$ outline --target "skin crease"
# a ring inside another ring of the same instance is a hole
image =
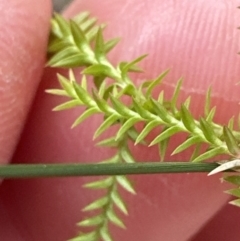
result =
[[[144,53],[149,53],[149,57],[142,63],[142,67],[146,70],[145,74],[135,76],[136,83],[140,83],[142,79],[155,77],[162,71],[170,67],[171,72],[162,85],[168,96],[171,92],[179,76],[184,76],[183,94],[181,98],[192,95],[192,109],[197,116],[201,115],[204,97],[207,87],[211,84],[213,91],[213,105],[217,105],[217,120],[224,124],[233,114],[238,114],[239,89],[234,85],[239,81],[240,59],[237,53],[239,49],[239,32],[236,28],[240,21],[239,12],[236,8],[238,2],[232,0],[212,1],[191,0],[175,1],[129,1],[101,1],[101,9],[94,0],[77,1],[65,12],[66,16],[72,16],[80,11],[88,10],[102,22],[108,22],[108,27],[105,34],[107,38],[122,36],[122,41],[110,55],[110,59],[116,63],[121,60],[130,60]],[[221,217],[214,217],[219,221],[230,215],[237,220],[236,208],[224,211],[223,207],[229,197],[223,194],[224,185],[220,185],[219,176],[208,178],[203,174],[133,176],[137,192],[137,197],[122,193],[129,206],[129,217],[123,217],[127,227],[126,231],[113,227],[113,233],[116,241],[122,240],[181,241],[191,240],[198,241],[205,236],[209,229],[206,223],[222,209]],[[5,180],[0,189],[0,236],[2,240],[32,241],[49,240],[66,240],[74,236],[78,230],[73,225],[85,216],[79,210],[96,197],[95,192],[81,189],[81,184],[92,179],[88,178],[55,178],[51,179],[17,180]],[[12,162],[44,163],[101,160],[112,155],[107,150],[93,147],[92,136],[100,121],[100,117],[95,117],[73,130],[68,128],[81,111],[79,109],[56,113],[49,111],[63,100],[58,97],[50,96],[44,93],[44,89],[56,86],[55,71],[47,69],[45,72],[29,117]],[[140,147],[135,152],[137,160],[159,160],[156,148],[148,149]],[[36,13],[42,12],[42,18],[49,19],[49,4],[46,0],[45,5],[34,5],[31,15],[38,19]],[[171,144],[167,159],[176,160],[186,160],[189,153],[184,153],[176,157],[168,156],[179,141],[176,137]],[[213,225],[209,224],[212,233],[219,233],[226,228],[226,223],[222,222],[218,225]],[[232,241],[238,240],[239,231],[231,229]],[[225,236],[221,235],[210,240],[225,240]],[[27,71],[28,75],[19,79],[26,81],[31,76]],[[41,20],[42,28],[48,29],[45,21]],[[41,42],[45,44],[47,38],[45,34]],[[205,230],[196,235],[205,224]],[[26,2],[25,9],[31,6]],[[33,94],[35,90],[28,90]]]

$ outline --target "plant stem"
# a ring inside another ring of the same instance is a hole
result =
[[[53,177],[62,177],[85,176],[114,175],[146,174],[173,173],[179,173],[202,172],[209,172],[219,165],[216,163],[199,163],[177,162],[168,162],[164,163],[154,162],[143,162],[141,163],[118,163],[88,164],[77,163],[67,164],[22,164],[0,165],[0,178],[30,178]]]

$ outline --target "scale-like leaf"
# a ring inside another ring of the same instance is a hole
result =
[[[60,14],[54,13],[54,18],[57,23],[62,34],[62,36],[69,36],[70,34],[69,24],[68,23]]]
[[[182,121],[184,125],[189,131],[193,133],[195,131],[196,127],[196,125],[194,119],[188,109],[183,105],[181,107],[181,112],[180,110]]]
[[[99,27],[102,29],[104,29],[106,26],[106,24],[102,24],[99,26],[95,26],[85,34],[85,36],[88,41],[88,42],[92,42],[96,37]]]
[[[67,93],[69,97],[75,98],[76,96],[76,94],[72,84],[68,79],[63,76],[59,74],[57,74],[57,77],[59,82],[61,86]]]
[[[167,138],[168,138],[181,131],[181,128],[180,127],[175,125],[175,126],[170,127],[166,129],[161,133],[151,142],[149,146],[155,145],[156,144],[162,141]]]
[[[228,176],[224,177],[224,180],[238,186],[240,186],[240,176],[238,175],[230,175],[232,176]]]
[[[134,142],[136,142],[136,140],[139,135],[139,133],[133,125],[128,131],[127,134],[130,139]],[[147,144],[145,140],[141,140],[139,143],[143,144],[141,145],[145,145]]]
[[[115,191],[111,192],[111,198],[116,206],[117,206],[119,210],[120,210],[126,215],[128,215],[128,213],[126,205],[123,200],[120,196],[118,191],[116,189]]]
[[[81,55],[78,51],[76,47],[72,46],[65,48],[60,51],[59,51],[54,55],[51,57],[47,64],[47,66],[55,67],[56,66],[62,66],[60,65],[58,64],[64,61],[63,60],[70,58],[71,60],[72,56],[78,55],[77,54]]]
[[[118,153],[113,156],[100,162],[101,163],[117,163],[120,161],[118,160],[122,160],[121,159]]]
[[[87,11],[84,11],[80,13],[73,17],[73,21],[77,23],[79,25],[84,22],[87,21],[90,15],[91,14]]]
[[[130,62],[124,65],[122,69],[121,69],[123,73],[125,73],[129,71],[129,68],[130,70],[132,66],[134,66],[145,58],[146,58],[147,54],[143,55],[142,55]]]
[[[123,222],[121,221],[112,208],[108,210],[106,214],[110,221],[117,226],[124,229],[126,228]]]
[[[229,204],[231,204],[235,206],[240,207],[240,199],[238,199],[236,200],[230,201]]]
[[[176,111],[177,100],[179,95],[182,84],[183,79],[181,78],[180,78],[177,83],[175,88],[174,91],[171,102],[171,106],[173,111]]]
[[[109,66],[102,64],[94,64],[90,66],[82,71],[83,74],[90,75],[98,77],[100,76],[114,78],[115,76],[115,75],[112,71],[112,70]]]
[[[76,46],[84,53],[90,53],[93,51],[90,48],[90,47],[84,33],[74,21],[70,20],[70,25],[72,36],[74,40]]]
[[[189,109],[191,102],[191,96],[188,96],[186,100],[184,101],[183,105],[188,109]]]
[[[211,97],[211,88],[209,87],[206,94],[205,100],[204,113],[205,117],[208,117],[210,111]]]
[[[138,114],[133,111],[126,106],[117,99],[112,96],[110,96],[110,97],[113,107],[120,115],[128,117],[128,118],[132,117],[136,117],[141,118]]]
[[[93,97],[98,107],[103,113],[108,114],[114,114],[120,118],[120,116],[113,108],[108,105],[107,101],[102,98],[100,98],[100,97],[96,91],[93,91]]]
[[[198,136],[194,136],[190,137],[185,141],[178,146],[172,153],[171,155],[173,155],[181,152],[185,150],[191,146],[201,142],[202,140],[202,138]]]
[[[127,145],[124,145],[120,147],[120,149],[119,153],[123,160],[127,163],[134,163],[135,161],[135,160],[130,151]]]
[[[108,147],[116,147],[118,146],[118,142],[115,140],[115,136],[113,137],[111,137],[100,141],[96,143],[97,146]]]
[[[225,141],[229,151],[234,155],[238,155],[240,153],[240,149],[238,145],[237,141],[232,132],[228,127],[224,126],[223,129],[223,133]]]
[[[98,128],[96,131],[95,131],[93,139],[97,138],[99,136],[112,125],[119,119],[119,116],[114,114],[110,115]]]
[[[160,159],[161,162],[163,162],[165,157],[168,145],[170,138],[169,136],[167,139],[166,137],[163,141],[159,142],[158,147]]]
[[[91,227],[100,225],[104,220],[104,219],[103,215],[99,215],[89,218],[86,219],[76,224],[79,226],[86,227]]]
[[[209,112],[206,118],[206,121],[210,123],[212,122],[216,112],[216,106],[214,106]]]
[[[217,137],[214,131],[214,129],[212,125],[204,119],[202,118],[201,117],[200,122],[201,129],[205,137],[209,142],[218,146],[221,146],[222,145],[222,141]]]
[[[79,67],[91,64],[93,61],[93,60],[90,55],[88,56],[84,54],[78,53],[74,55],[69,56],[71,57],[65,57],[67,58],[60,59],[54,63],[51,63],[51,67],[55,67],[70,68]],[[51,59],[50,61],[52,61]]]
[[[55,95],[64,96],[69,96],[67,92],[65,90],[59,89],[49,89],[44,91],[46,92],[46,93]]]
[[[102,29],[100,28],[99,28],[96,36],[95,45],[94,52],[97,59],[97,60],[101,62],[102,59],[106,60],[105,59],[105,46],[102,33]]]
[[[124,189],[133,194],[137,194],[136,193],[131,183],[128,179],[127,177],[120,175],[115,177],[117,178],[116,179],[117,181]]]
[[[147,110],[142,107],[134,97],[133,102],[134,109],[137,111],[135,112],[139,114],[138,115],[145,119],[154,119],[154,117],[157,118],[157,116],[155,116]]]
[[[152,104],[155,111],[158,115],[163,121],[163,122],[167,123],[171,122],[172,118],[168,112],[164,107],[164,106],[159,103],[155,100],[151,98],[150,99]]]
[[[96,241],[97,237],[97,233],[94,231],[92,232],[86,233],[82,233],[78,236],[67,241]]]
[[[53,107],[53,111],[59,111],[73,108],[77,106],[79,106],[83,104],[79,99],[73,99],[75,100],[71,100],[59,105],[54,108]]]
[[[60,51],[68,47],[69,47],[69,40],[64,39],[53,41],[50,45],[49,43],[48,49],[48,53],[52,53],[52,54]]]
[[[134,144],[136,145],[137,144],[143,140],[156,126],[160,125],[159,121],[157,120],[152,120],[154,121],[150,121],[141,132],[138,136]]]
[[[201,148],[202,144],[201,146],[202,143],[197,143],[195,148],[194,149],[194,150],[190,158],[191,163],[196,157],[200,155]]]
[[[218,146],[218,147],[213,148],[196,157],[197,158],[193,159],[193,162],[199,162],[203,161],[207,159],[209,159],[216,156],[217,155],[226,153],[225,152],[225,148],[224,150],[222,146]]]
[[[104,225],[100,230],[100,235],[103,240],[104,241],[113,241],[113,240],[106,225]]]
[[[169,72],[169,70],[167,70],[162,73],[154,80],[148,85],[146,92],[146,96],[147,98],[150,97],[153,90],[156,86],[160,86],[159,85]]]
[[[233,196],[238,197],[240,198],[240,188],[233,188],[235,189],[231,189],[224,192],[228,194],[229,194]]]
[[[103,197],[98,199],[86,206],[83,210],[84,211],[90,211],[95,210],[101,208],[106,205],[109,201],[109,198],[106,196]]]
[[[83,89],[80,85],[75,82],[73,82],[73,86],[76,93],[78,97],[86,106],[91,107],[97,107],[97,106],[95,102],[85,89]]]
[[[93,189],[103,189],[108,188],[112,185],[114,181],[113,177],[108,177],[97,181],[91,182],[84,185],[83,186],[83,187]]]
[[[74,122],[71,127],[72,128],[76,127],[78,125],[84,121],[86,119],[94,114],[99,113],[99,109],[95,107],[91,107],[93,108],[90,108],[83,112]]]
[[[133,125],[142,120],[140,119],[142,118],[136,117],[132,117],[126,121],[121,127],[117,133],[116,136],[116,140],[117,140],[123,136],[126,131],[130,129]]]
[[[94,28],[95,23],[96,25],[97,19],[95,18],[91,18],[89,19],[83,23],[79,24],[78,25],[84,33],[85,35],[86,38],[86,33],[91,29],[92,29],[93,26]]]

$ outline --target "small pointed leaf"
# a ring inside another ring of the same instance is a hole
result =
[[[217,137],[214,131],[214,129],[212,125],[208,122],[202,118],[201,117],[200,122],[201,129],[205,137],[209,142],[218,146],[221,146],[222,145],[222,141]]]
[[[86,233],[82,233],[78,236],[67,241],[96,241],[97,237],[97,233],[94,231],[92,232]]]
[[[165,139],[158,144],[159,154],[161,163],[162,162],[163,162],[165,157],[168,145],[170,138],[171,137],[169,137]]]
[[[240,199],[235,199],[237,200],[230,201],[229,204],[231,204],[235,206],[240,207]]]
[[[178,81],[174,90],[173,96],[171,102],[172,109],[174,110],[176,109],[177,101],[179,94],[182,84],[183,79],[181,77]]]
[[[100,235],[103,241],[113,241],[113,240],[106,225],[100,229]]]
[[[125,132],[129,129],[135,124],[140,121],[141,121],[141,118],[137,117],[132,117],[126,121],[121,127],[117,133],[116,138],[117,141],[120,137],[121,139],[122,134],[123,136]]]
[[[109,198],[108,197],[105,197],[98,199],[86,206],[83,210],[84,211],[88,211],[95,210],[101,208],[106,205],[109,201]]]
[[[107,216],[112,223],[119,227],[124,229],[126,228],[124,224],[119,218],[116,214],[113,209],[111,209],[107,211]]]
[[[226,193],[236,197],[240,198],[240,188],[234,188],[236,189],[231,189],[224,192]]]
[[[120,147],[120,152],[119,152],[121,156],[126,163],[134,163],[135,161],[135,160],[130,151],[127,145],[123,145],[125,146]]]
[[[127,177],[119,175],[120,176],[116,176],[117,181],[124,189],[133,194],[137,194],[136,193],[131,183],[128,179]]]
[[[238,186],[240,186],[240,176],[238,175],[230,175],[232,176],[228,176],[224,177],[224,180]]]
[[[137,144],[145,138],[156,126],[160,125],[159,121],[158,120],[154,120],[150,122],[149,122],[141,132],[137,138],[134,144],[135,145]]]
[[[149,146],[155,145],[156,144],[162,141],[167,138],[168,138],[177,133],[181,131],[181,128],[177,126],[174,126],[170,127],[166,129],[151,142]]]
[[[95,107],[91,107],[93,108],[90,108],[83,112],[74,122],[71,127],[72,128],[76,127],[78,125],[84,121],[86,119],[94,114],[99,113],[99,109]]]
[[[150,83],[148,87],[147,86],[146,95],[148,97],[150,97],[153,90],[156,86],[158,86],[169,72],[169,70],[167,70],[162,73],[153,81],[152,81],[151,85]]]
[[[140,119],[140,116],[135,112],[130,109],[122,103],[116,98],[115,98],[112,96],[110,96],[111,101],[114,109],[121,115],[129,118],[132,117],[139,117]]]
[[[211,97],[211,88],[209,87],[207,91],[205,100],[204,113],[205,117],[206,117],[208,116],[210,111]]]
[[[92,98],[88,93],[87,91],[83,89],[80,85],[75,82],[73,82],[73,85],[76,93],[78,97],[86,106],[91,107],[97,107],[96,103],[95,102]]]
[[[60,29],[63,37],[66,37],[70,35],[69,23],[63,18],[60,14],[54,13],[54,18],[57,22]]]
[[[54,108],[53,107],[53,111],[59,111],[73,108],[77,106],[79,106],[83,104],[80,100],[76,99],[72,100],[71,100],[59,105]]]
[[[171,155],[173,155],[181,152],[193,145],[194,145],[202,141],[202,139],[198,136],[193,136],[189,138],[178,146],[172,153]]]
[[[74,21],[70,20],[70,25],[73,38],[76,45],[81,51],[85,53],[89,51],[90,48],[88,44],[88,40],[86,38],[84,33]]]
[[[60,84],[63,89],[67,92],[69,97],[75,98],[76,97],[76,93],[72,84],[70,81],[70,80],[59,74],[57,74],[57,77]]]
[[[95,43],[95,47],[94,52],[97,59],[97,60],[101,62],[102,59],[105,59],[105,46],[102,33],[102,29],[100,28],[99,28],[97,33]]]
[[[118,191],[115,191],[111,192],[111,197],[114,203],[118,208],[120,210],[126,215],[128,215],[128,213],[126,205],[120,196]]]
[[[82,71],[83,74],[96,76],[97,77],[101,76],[106,77],[115,78],[115,74],[112,69],[108,66],[103,64],[94,64],[89,67],[88,67]]]
[[[172,118],[168,112],[164,107],[164,106],[159,103],[155,100],[151,98],[151,100],[150,98],[152,104],[155,111],[162,120],[166,123],[170,123],[172,119]]]
[[[96,145],[98,146],[109,147],[116,147],[118,146],[118,142],[115,140],[115,136],[113,137],[111,137],[98,142]]]
[[[228,127],[224,126],[223,129],[223,133],[225,141],[229,151],[231,151],[229,152],[236,156],[237,155],[240,153],[240,149],[237,143],[237,141],[232,132]]]
[[[112,185],[114,180],[113,181],[113,177],[108,177],[106,178],[105,178],[101,180],[96,181],[88,183],[84,185],[83,186],[83,187],[93,189],[103,189],[108,188]]]
[[[216,106],[214,106],[209,112],[206,118],[206,121],[210,123],[212,122],[216,112]]]
[[[67,92],[65,90],[59,89],[49,89],[44,91],[46,92],[46,93],[55,95],[64,96],[69,96]]]
[[[183,105],[181,107],[181,113],[180,111],[181,115],[182,121],[184,125],[187,129],[188,130],[191,132],[194,132],[196,128],[196,125],[194,119],[188,109]]]
[[[97,138],[99,136],[106,130],[116,122],[119,118],[119,116],[114,114],[110,115],[98,128],[96,131],[95,131],[93,139]]]
[[[84,220],[76,224],[79,226],[84,227],[92,227],[100,225],[104,220],[104,217],[102,215],[99,215],[92,217]]]
[[[226,153],[224,148],[220,146],[221,147],[216,147],[207,151],[200,155],[196,157],[193,161],[194,162],[199,162],[203,161],[207,159],[209,159],[216,156],[220,154],[222,154]]]

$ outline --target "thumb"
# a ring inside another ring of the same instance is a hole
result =
[[[10,160],[16,145],[35,92],[42,74],[45,56],[45,52],[48,36],[49,21],[51,14],[51,2],[48,0],[40,1],[22,0],[18,1],[12,0],[0,1],[0,21],[1,25],[0,40],[0,113],[0,164],[6,163]]]

